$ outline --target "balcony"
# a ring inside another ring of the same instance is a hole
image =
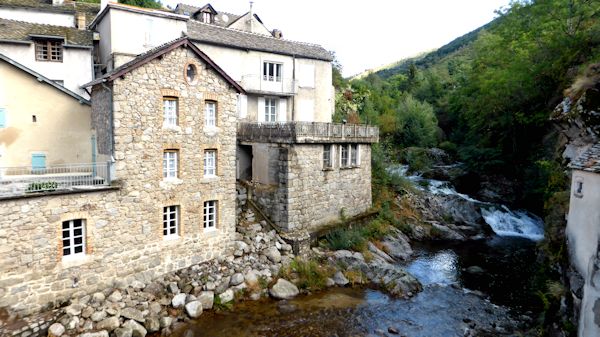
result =
[[[72,192],[86,190],[95,190],[109,187],[111,182],[110,169],[110,163],[106,162],[104,163],[93,163],[73,164],[55,165],[43,168],[34,168],[25,166],[19,167],[0,167],[0,199],[54,192],[59,193]]]
[[[379,129],[375,126],[351,124],[342,124],[311,122],[262,123],[252,123],[240,122],[237,126],[237,136],[238,140],[248,142],[279,143],[287,143],[291,144],[298,143],[377,143],[379,140]]]
[[[255,74],[248,74],[243,76],[240,84],[247,92],[261,94],[267,94],[286,95],[291,96],[297,93],[297,81],[291,78],[281,78],[278,80],[274,78],[267,80],[261,75]]]

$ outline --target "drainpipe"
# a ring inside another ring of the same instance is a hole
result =
[[[293,55],[293,64],[292,83],[292,89],[293,93],[292,98],[292,116],[291,121],[294,122],[295,120],[295,99],[296,91],[295,93],[296,85],[296,57],[297,56]]]

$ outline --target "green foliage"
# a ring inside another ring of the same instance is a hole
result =
[[[426,148],[410,147],[403,150],[400,155],[400,160],[405,163],[409,166],[409,170],[415,172],[422,172],[426,171],[431,168],[434,162],[432,158],[430,158],[429,153]]]
[[[292,276],[297,279],[296,284],[300,289],[305,289],[311,291],[322,289],[326,287],[326,279],[332,275],[332,270],[319,262],[314,260],[307,260],[297,257],[285,268],[282,269],[281,275],[289,278]]]
[[[119,2],[123,4],[147,8],[150,8],[159,9],[163,7],[160,1],[158,0],[120,0]]]
[[[214,300],[213,306],[214,310],[219,311],[229,311],[233,309],[233,305],[234,305],[233,301],[227,302],[228,303],[223,303],[219,295],[215,295]]]
[[[54,181],[50,181],[44,182],[40,181],[38,182],[33,182],[29,184],[26,190],[26,192],[30,192],[49,191],[55,191],[58,187],[58,183]]]
[[[366,247],[367,242],[365,238],[362,234],[360,230],[356,228],[337,228],[326,235],[325,238],[328,247],[332,250],[346,250],[363,251]]]

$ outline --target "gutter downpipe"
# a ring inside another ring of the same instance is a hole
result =
[[[296,83],[296,57],[297,56],[293,55],[293,76],[292,81],[293,79],[292,86],[292,91],[295,91]],[[295,122],[295,97],[297,93],[294,93],[294,95],[292,95],[292,116],[291,121],[294,122]]]

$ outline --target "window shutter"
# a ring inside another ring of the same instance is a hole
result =
[[[0,108],[0,128],[5,128],[6,126],[6,115],[5,110],[4,108]]]
[[[263,97],[259,97],[258,100],[258,108],[257,112],[258,122],[265,122],[265,98]]]
[[[287,120],[287,99],[283,98],[284,99],[279,99],[278,116],[277,121],[280,122],[286,122]]]
[[[247,116],[247,96],[245,95],[240,94],[239,96],[238,94],[239,106],[239,117],[242,118],[246,118]]]

